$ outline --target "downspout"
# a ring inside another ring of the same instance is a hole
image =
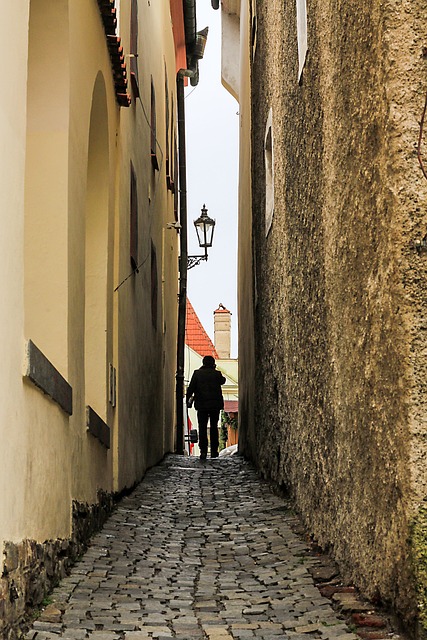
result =
[[[177,360],[176,383],[176,437],[175,450],[177,454],[184,455],[184,377],[185,355],[185,338],[187,291],[187,271],[188,257],[187,234],[187,191],[186,158],[185,109],[184,100],[184,78],[188,77],[192,86],[196,86],[198,82],[198,62],[203,56],[208,32],[208,28],[196,34],[196,0],[183,0],[185,34],[187,55],[187,69],[180,69],[177,74],[178,145],[179,180],[180,242],[178,311]]]
[[[177,74],[178,141],[179,183],[180,207],[180,248],[179,273],[178,320],[177,353],[176,392],[176,453],[182,455],[184,451],[184,407],[183,403],[184,393],[185,334],[187,291],[187,260],[188,256],[187,229],[187,187],[186,164],[185,119],[184,92],[184,78],[193,75],[192,71],[181,69]]]
[[[187,51],[191,52],[192,47],[194,43],[196,32],[196,0],[184,0],[184,25]]]
[[[185,117],[184,94],[184,77],[194,77],[194,72],[186,69],[180,69],[177,74],[177,100],[178,122],[178,147],[179,181],[180,241],[179,276],[178,316],[177,353],[176,389],[176,437],[175,450],[177,454],[184,455],[184,381],[185,347],[186,307],[187,299],[187,260],[188,256],[187,235],[187,186],[186,163]],[[196,0],[183,0],[184,25],[187,56],[187,66],[191,65],[191,53],[196,37]]]

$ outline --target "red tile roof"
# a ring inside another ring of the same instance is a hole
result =
[[[186,328],[185,343],[192,349],[202,357],[206,355],[210,355],[217,359],[218,359],[218,355],[214,345],[206,332],[189,300],[187,298],[186,319]]]
[[[224,403],[224,411],[228,413],[238,413],[238,401],[236,400],[225,400]]]

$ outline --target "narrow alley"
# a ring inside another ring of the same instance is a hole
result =
[[[222,458],[204,463],[195,458],[168,455],[161,464],[151,469],[136,490],[122,500],[100,533],[93,538],[87,552],[53,593],[49,603],[26,636],[27,640],[50,640],[58,638],[104,640],[137,640],[170,638],[215,640],[257,638],[350,640],[358,638],[333,609],[330,600],[322,596],[313,581],[312,573],[322,573],[319,560],[293,530],[297,521],[285,500],[272,492],[268,483],[260,479],[251,465],[241,457]]]

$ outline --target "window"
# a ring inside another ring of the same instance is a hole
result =
[[[121,0],[116,0],[115,6],[116,12],[116,18],[117,22],[116,31],[117,35],[120,36],[120,4]]]
[[[157,158],[157,137],[156,114],[156,103],[155,90],[153,80],[151,77],[151,114],[150,118],[151,134],[151,158],[153,169],[159,170],[159,166]]]
[[[252,0],[251,6],[252,10],[251,17],[251,37],[252,59],[254,60],[256,52],[257,42],[257,13],[256,0]]]
[[[131,164],[130,187],[130,261],[133,270],[138,271],[138,209],[137,186],[136,174],[132,162]]]
[[[157,317],[158,295],[157,259],[156,250],[152,241],[151,243],[151,307],[152,323],[153,327],[157,330]]]
[[[139,97],[140,94],[139,89],[138,66],[138,7],[137,0],[131,0],[131,13],[130,36],[130,74],[132,87],[135,97]]]
[[[172,131],[169,137],[169,148],[168,152],[169,166],[169,176],[168,189],[173,193],[175,193],[175,168],[176,164],[175,151],[175,135],[173,127]],[[171,122],[174,123],[174,105],[172,100],[171,110],[172,114]]]
[[[296,0],[297,26],[298,54],[298,80],[300,83],[305,62],[307,50],[307,13],[306,0]]]
[[[168,78],[167,74],[166,65],[165,66],[165,114],[166,136],[166,155],[165,159],[166,165],[166,181],[167,187],[170,191],[172,188],[172,184],[170,160],[170,128],[169,99]]]
[[[272,109],[270,108],[266,126],[264,146],[265,170],[265,235],[267,236],[270,230],[272,224],[274,209],[274,164],[273,141],[272,114]]]

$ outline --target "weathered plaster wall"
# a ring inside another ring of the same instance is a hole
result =
[[[26,121],[24,108],[18,111],[14,100],[2,100],[0,110],[0,137],[2,152],[0,156],[0,186],[2,195],[1,218],[3,225],[8,225],[8,232],[0,233],[0,254],[2,258],[2,267],[0,271],[0,287],[2,302],[0,306],[0,325],[2,329],[2,339],[0,343],[0,382],[3,400],[0,404],[0,426],[2,443],[10,443],[10,448],[0,447],[0,522],[4,524],[0,531],[0,549],[7,536],[16,535],[22,521],[16,517],[16,513],[21,511],[24,499],[24,483],[18,483],[13,493],[7,490],[8,484],[17,469],[25,465],[25,431],[23,427],[25,421],[24,392],[21,381],[23,306],[23,264],[24,180]],[[28,43],[28,7],[23,3],[15,3],[8,7],[8,27],[5,31],[5,55],[1,57],[0,66],[3,77],[9,77],[10,89],[14,96],[19,96],[27,78],[27,58],[21,49],[21,42]],[[14,398],[14,402],[8,402],[7,398]],[[13,375],[18,368],[19,375]],[[8,73],[13,66],[14,72]]]
[[[425,202],[427,182],[422,178],[415,153],[426,86],[426,61],[422,54],[425,2],[332,1],[308,3],[308,55],[301,85],[297,80],[298,63],[295,3],[258,0],[257,48],[252,76],[254,263],[255,274],[256,432],[241,435],[243,448],[253,454],[264,473],[291,490],[308,525],[321,544],[331,548],[347,577],[354,580],[368,596],[380,595],[409,619],[416,613],[410,547],[407,543],[419,501],[425,498],[426,415],[425,368],[426,257],[412,250],[410,241],[426,232]],[[275,214],[270,232],[265,236],[265,191],[264,136],[270,106],[273,112]]]
[[[140,95],[122,118],[120,136],[120,152],[123,158],[119,178],[119,193],[121,201],[127,203],[121,210],[121,229],[118,239],[116,258],[116,283],[122,282],[132,271],[129,259],[129,165],[126,154],[133,163],[137,177],[139,246],[138,251],[139,269],[115,293],[115,303],[119,323],[126,323],[128,329],[117,334],[117,350],[120,370],[118,411],[119,427],[115,435],[118,459],[117,490],[130,485],[167,452],[173,449],[174,403],[174,391],[176,366],[178,257],[178,235],[174,229],[167,229],[167,224],[174,221],[174,195],[166,186],[166,159],[169,154],[170,168],[174,164],[173,149],[173,137],[176,133],[176,89],[175,56],[169,2],[164,1],[155,6],[139,2],[138,15],[140,37],[138,41],[139,87]],[[155,91],[158,170],[152,168],[150,155],[151,133],[150,124],[151,80]],[[130,5],[121,5],[122,36],[125,43],[130,41]],[[156,254],[157,300],[154,324],[152,312],[152,248]],[[166,121],[166,84],[168,92],[169,137],[167,150]]]
[[[44,563],[55,566],[47,580],[42,567],[36,598],[59,576],[64,566],[62,558],[74,552],[68,542],[79,536],[79,518],[98,521],[97,508],[100,492],[110,501],[112,493],[133,485],[173,446],[177,305],[177,231],[165,231],[166,223],[174,220],[174,197],[167,184],[165,167],[166,149],[165,64],[168,78],[170,132],[176,119],[175,60],[169,0],[149,5],[140,2],[140,40],[144,71],[140,97],[130,109],[120,109],[116,99],[111,62],[97,0],[30,1],[11,4],[5,11],[7,53],[0,64],[14,97],[4,94],[0,99],[1,172],[3,225],[0,275],[1,383],[4,393],[0,411],[0,634],[11,634],[26,605],[36,602],[27,596],[28,585]],[[130,159],[138,170],[141,265],[119,292],[113,291],[130,273]],[[156,88],[157,135],[160,171],[152,169],[149,130],[151,74]],[[100,415],[101,432],[111,434],[111,448],[87,430],[87,404]],[[120,13],[124,52],[129,50],[129,6]],[[117,407],[111,404],[108,373],[110,362],[117,371]],[[27,340],[35,343],[39,361],[25,362]],[[3,550],[16,555],[7,567]],[[26,375],[28,365],[33,373],[39,366],[39,377]],[[152,246],[156,253],[157,270],[153,268]],[[75,517],[74,504],[85,505]],[[90,521],[81,537],[89,535]],[[169,137],[169,158],[174,149]],[[39,379],[49,380],[44,388]]]

